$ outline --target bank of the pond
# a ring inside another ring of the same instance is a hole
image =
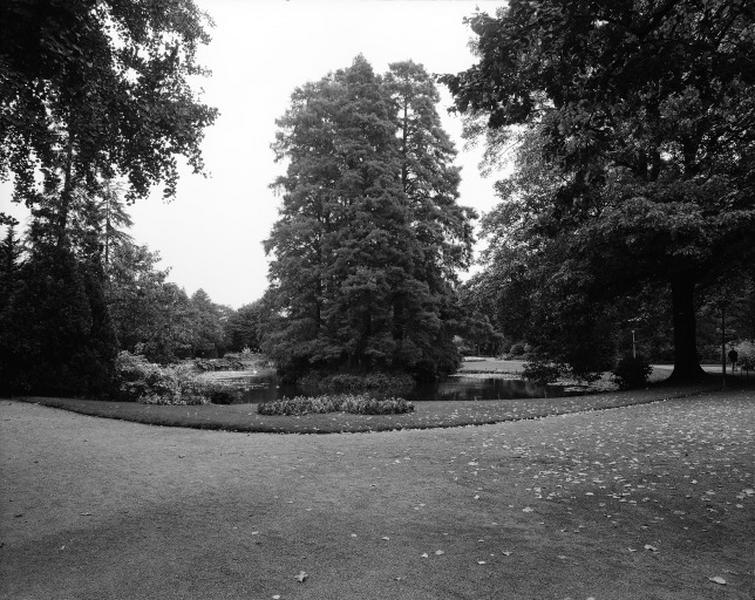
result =
[[[544,417],[552,415],[607,409],[696,395],[716,387],[699,385],[682,387],[655,386],[642,390],[596,394],[582,396],[504,400],[454,401],[431,401],[415,403],[415,412],[399,415],[358,415],[338,413],[298,416],[265,416],[257,414],[255,405],[247,404],[226,405],[166,406],[65,398],[33,397],[16,399],[94,416],[165,426],[251,432],[290,433],[333,433],[438,428],[486,424]]]

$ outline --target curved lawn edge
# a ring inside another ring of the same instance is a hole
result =
[[[344,413],[316,414],[301,416],[265,416],[257,414],[255,405],[246,404],[230,405],[162,406],[125,402],[45,397],[15,397],[10,399],[69,411],[90,416],[128,421],[149,425],[253,433],[290,433],[307,434],[371,432],[410,429],[426,429],[484,425],[640,405],[693,396],[716,390],[713,385],[691,386],[657,386],[642,390],[537,399],[460,401],[433,401],[415,402],[415,412],[399,415],[356,415]]]

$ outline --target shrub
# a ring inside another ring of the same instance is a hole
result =
[[[116,373],[119,380],[119,390],[121,397],[127,400],[150,404],[180,405],[195,404],[206,404],[210,399],[218,384],[201,381],[192,375],[191,367],[186,365],[170,366],[163,366],[150,362],[143,356],[121,351],[116,360]]]
[[[616,366],[613,370],[613,379],[618,385],[620,389],[630,389],[642,387],[646,384],[652,369],[647,360],[639,354],[635,357],[629,355],[624,355],[618,362]]]
[[[195,369],[201,372],[216,371],[226,371],[243,370],[245,366],[242,361],[232,356],[227,355],[222,358],[198,358],[193,360],[192,363]]]
[[[523,365],[523,377],[528,380],[543,385],[556,381],[563,371],[563,368],[557,364],[540,360],[536,360]]]
[[[382,414],[403,414],[414,410],[413,404],[402,398],[389,398],[380,400],[367,395],[362,395],[340,394],[342,395],[325,395],[313,397],[298,396],[259,404],[257,408],[258,413],[264,415],[291,415],[320,414],[336,412],[345,412],[355,414],[375,415]]]
[[[366,394],[379,399],[407,395],[414,387],[415,383],[413,378],[407,374],[389,374],[380,372],[367,374],[338,373],[325,375],[317,372],[312,372],[299,379],[296,385],[307,394],[319,395],[324,394]]]

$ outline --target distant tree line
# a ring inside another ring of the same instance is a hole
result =
[[[108,392],[112,383],[114,358],[119,349],[145,355],[152,362],[167,363],[191,357],[215,358],[228,351],[259,350],[262,311],[258,302],[237,310],[214,303],[202,288],[189,297],[182,288],[168,280],[169,270],[158,268],[159,255],[146,247],[135,244],[119,225],[128,222],[121,198],[112,193],[107,202],[109,213],[100,210],[105,203],[76,190],[69,215],[65,247],[58,248],[54,210],[35,209],[27,235],[19,235],[13,222],[6,226],[0,249],[0,377],[5,392],[56,394],[99,394]]]

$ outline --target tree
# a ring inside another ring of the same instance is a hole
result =
[[[15,200],[34,205],[39,195],[34,175],[41,171],[44,190],[60,189],[61,199],[57,214],[60,236],[65,228],[72,191],[81,184],[90,192],[98,187],[100,178],[110,179],[119,174],[128,179],[130,200],[147,195],[151,185],[164,180],[166,195],[173,196],[178,175],[176,157],[182,154],[196,171],[203,168],[199,146],[203,129],[214,121],[217,111],[198,102],[187,82],[189,77],[204,73],[195,63],[196,47],[210,40],[204,29],[207,18],[199,12],[192,0],[173,0],[168,4],[152,0],[131,0],[127,2],[73,0],[42,2],[11,0],[0,5],[0,25],[4,33],[0,42],[0,178],[14,173]]]
[[[421,69],[409,63],[394,67],[393,78],[378,77],[361,55],[351,66],[295,90],[291,107],[280,121],[275,147],[277,159],[288,158],[287,173],[275,182],[284,191],[282,214],[265,246],[274,256],[270,270],[273,313],[264,344],[284,372],[296,375],[313,368],[332,370],[402,369],[432,377],[455,368],[457,357],[450,338],[454,313],[452,267],[465,261],[469,251],[467,213],[455,206],[458,174],[449,163],[453,151],[442,132],[421,130],[434,125],[431,85]],[[434,165],[423,154],[438,153]]]
[[[190,315],[192,326],[192,355],[197,357],[210,358],[216,357],[224,352],[224,331],[221,313],[221,307],[212,302],[208,294],[201,288],[190,297]]]
[[[150,251],[147,247],[127,243],[115,247],[108,275],[107,300],[121,349],[143,354],[151,361],[163,363],[174,362],[177,358],[191,356],[194,342],[194,324],[192,308],[185,292],[174,284],[167,281],[169,271],[156,268],[160,258],[158,253]]]
[[[228,319],[225,323],[225,336],[229,349],[237,352],[246,348],[259,352],[266,319],[266,308],[262,300],[251,303],[243,306],[229,315]]]
[[[217,111],[199,102],[189,84],[190,78],[204,73],[195,63],[196,47],[210,40],[204,30],[207,20],[190,0],[126,0],[55,0],[47,1],[9,0],[0,6],[0,180],[14,176],[14,201],[27,204],[35,218],[28,235],[30,254],[1,317],[15,335],[4,337],[3,360],[16,365],[12,371],[18,390],[69,393],[91,393],[104,389],[113,369],[115,339],[103,288],[113,240],[117,237],[119,215],[108,183],[119,175],[128,185],[127,202],[146,195],[153,184],[165,182],[165,196],[174,196],[178,174],[177,157],[182,155],[196,172],[202,169],[200,146],[204,128],[214,121]],[[7,215],[0,214],[0,222],[7,223]]]
[[[528,175],[516,174],[504,189],[500,223],[505,226],[504,244],[512,234],[527,265],[541,270],[538,284],[569,292],[569,301],[552,303],[553,316],[549,321],[557,330],[570,322],[592,323],[587,310],[610,308],[611,301],[647,284],[669,286],[674,334],[674,379],[690,379],[701,375],[696,348],[694,292],[701,286],[728,276],[730,272],[753,258],[755,168],[755,43],[752,7],[743,1],[706,0],[572,3],[513,0],[494,17],[479,13],[468,21],[477,35],[478,63],[465,72],[443,77],[454,95],[457,110],[486,120],[490,129],[523,130],[519,162],[530,166]]]
[[[30,256],[18,270],[18,275],[7,302],[0,310],[0,379],[8,392],[69,395],[110,393],[113,375],[113,362],[118,348],[100,285],[95,273],[78,260],[68,248],[41,243],[34,246]]]
[[[16,279],[18,266],[22,251],[15,229],[18,221],[10,221],[6,228],[5,236],[0,244],[0,310],[4,306],[7,301],[8,295],[13,288]]]

